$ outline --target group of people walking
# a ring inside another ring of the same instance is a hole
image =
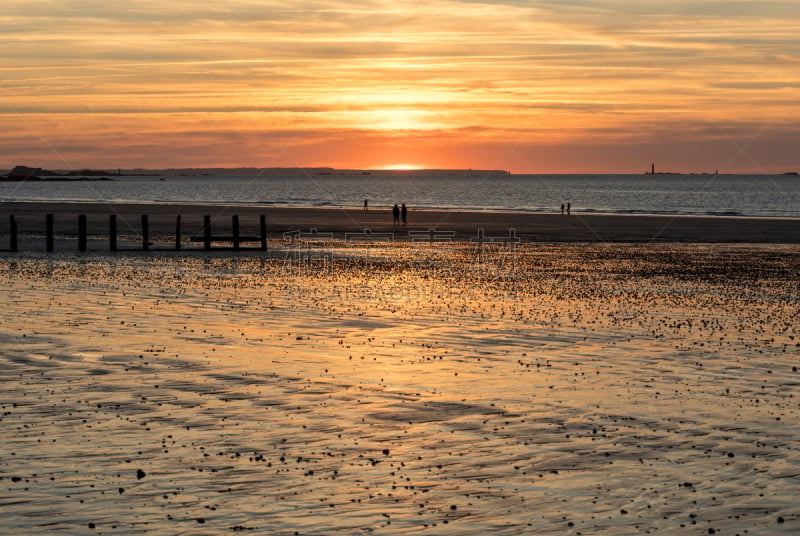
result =
[[[408,210],[405,204],[406,203],[402,203],[401,207],[396,204],[392,207],[393,221],[394,225],[401,225],[399,224],[406,225],[407,223],[407,216]],[[363,207],[364,212],[368,212],[368,199],[365,199]]]

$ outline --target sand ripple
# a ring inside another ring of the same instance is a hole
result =
[[[800,336],[798,331],[800,250],[795,247],[535,245],[480,254],[466,245],[447,247],[426,260],[403,248],[383,250],[370,263],[351,255],[331,255],[324,263],[299,266],[282,259],[170,256],[17,258],[0,260],[0,278],[7,297],[0,315],[0,403],[3,443],[0,459],[0,532],[15,534],[217,534],[229,532],[284,534],[797,534],[800,517],[795,498],[800,480],[798,403]]]

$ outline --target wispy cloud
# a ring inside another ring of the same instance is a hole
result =
[[[492,147],[515,144],[539,154],[537,147],[585,147],[593,140],[648,140],[651,153],[677,139],[695,138],[700,144],[730,125],[755,131],[767,125],[786,135],[798,122],[800,95],[800,5],[796,2],[641,1],[633,4],[619,0],[539,2],[430,1],[426,2],[286,2],[268,1],[191,2],[51,0],[6,0],[0,20],[0,85],[5,95],[0,104],[0,140],[7,158],[24,158],[36,152],[35,143],[23,142],[25,130],[79,140],[74,158],[90,164],[112,146],[121,152],[127,143],[138,164],[150,155],[153,165],[172,165],[157,159],[211,158],[214,152],[199,154],[191,148],[215,137],[242,164],[258,164],[274,143],[301,150],[316,164],[324,164],[332,139],[337,139],[338,159],[358,167],[364,135],[373,140],[384,136],[388,146],[405,147],[398,139],[437,135],[442,147],[464,146],[452,141],[468,134],[485,149],[465,152],[464,159],[492,152]],[[454,163],[449,149],[441,159]],[[186,150],[159,151],[165,145]],[[630,154],[630,166],[642,155]],[[308,138],[326,142],[302,144]]]

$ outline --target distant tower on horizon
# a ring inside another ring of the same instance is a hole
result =
[[[654,169],[654,163],[652,163],[651,166],[651,174],[655,174]]]

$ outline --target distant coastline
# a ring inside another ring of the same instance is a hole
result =
[[[84,180],[113,180],[113,177],[135,177],[158,176],[162,177],[179,176],[318,176],[387,174],[410,175],[438,174],[449,175],[460,175],[488,177],[513,175],[509,170],[458,169],[410,169],[406,170],[388,169],[340,169],[329,167],[270,167],[266,168],[248,167],[222,168],[173,168],[153,169],[135,168],[111,170],[84,169],[78,170],[49,170],[21,165],[17,165],[12,170],[0,170],[0,180],[73,180],[77,177]]]
[[[413,169],[341,169],[329,167],[270,167],[266,168],[248,167],[215,168],[122,168],[115,170],[83,169],[75,170],[51,170],[22,166],[17,166],[12,169],[0,169],[0,182],[17,181],[75,181],[114,180],[121,177],[182,177],[205,176],[234,177],[248,176],[255,177],[289,177],[360,176],[383,175],[416,176],[433,175],[489,178],[506,177],[522,175],[577,175],[574,173],[556,173],[512,172],[508,170],[490,169],[429,168]],[[644,176],[706,176],[751,175],[798,176],[798,171],[747,174],[708,172],[697,172],[645,171]],[[621,175],[616,173],[580,173],[578,175]],[[634,176],[640,174],[632,172],[620,174]]]
[[[433,174],[448,176],[465,176],[487,178],[521,175],[576,175],[576,173],[513,172],[509,170],[491,169],[448,168],[391,169],[373,168],[358,169],[326,167],[216,167],[158,168],[80,169],[69,169],[51,170],[23,165],[18,165],[10,169],[0,169],[0,181],[41,180],[112,180],[116,177],[171,177],[220,176],[224,177],[259,176],[302,176],[306,177],[317,176],[391,175],[418,176]],[[703,172],[656,171],[654,167],[644,172],[644,176],[709,176],[738,175],[769,175],[798,176],[798,171],[791,171],[768,173],[749,173]],[[578,173],[578,175],[639,175],[635,172],[625,173]]]
[[[21,165],[18,165],[0,176],[0,181],[6,182],[37,181],[103,181],[114,180],[109,176],[118,174],[114,174],[104,171],[84,169],[85,170],[54,171]]]

